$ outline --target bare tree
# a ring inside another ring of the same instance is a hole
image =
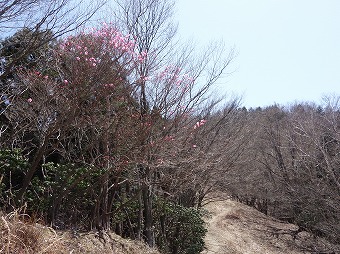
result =
[[[56,37],[57,37],[74,30],[81,26],[91,18],[107,1],[100,0],[89,3],[82,0],[59,0],[55,1],[49,0],[45,1],[39,0],[13,0],[9,1],[0,1],[0,29],[6,34],[8,29],[15,30],[21,29],[26,27],[37,30],[53,30]]]
[[[310,103],[302,103],[286,107],[276,105],[260,110],[251,112],[254,118],[252,126],[255,138],[250,144],[247,152],[251,160],[245,164],[245,171],[241,168],[237,174],[229,176],[234,178],[235,183],[230,186],[235,195],[239,195],[238,199],[269,214],[298,224],[303,228],[321,236],[325,236],[334,241],[338,241],[339,231],[338,214],[339,204],[337,196],[339,195],[339,113],[336,99],[327,100],[324,108]],[[267,204],[263,208],[264,200]]]
[[[194,168],[194,155],[187,153],[193,148],[187,144],[192,137],[191,130],[194,125],[195,117],[189,117],[199,111],[207,101],[209,91],[215,82],[224,72],[232,58],[232,53],[226,55],[222,45],[211,46],[201,57],[194,56],[192,46],[180,45],[176,40],[177,25],[173,21],[173,13],[174,1],[146,0],[135,0],[131,1],[118,1],[115,10],[118,22],[123,29],[129,33],[136,42],[138,53],[145,55],[145,60],[137,67],[131,82],[135,84],[135,97],[140,104],[140,119],[143,127],[140,132],[140,156],[138,164],[142,173],[139,180],[141,186],[140,201],[140,212],[139,225],[144,224],[144,232],[148,245],[153,246],[154,242],[153,233],[152,194],[161,191],[155,182],[159,182],[159,175],[169,176],[166,170],[177,168],[178,175],[176,179],[180,179],[184,174],[191,175],[188,171],[184,172],[184,166]],[[144,129],[150,123],[152,128]],[[172,150],[167,146],[171,144]],[[139,228],[138,233],[143,229]]]
[[[98,0],[90,2],[81,0],[59,0],[55,1],[50,0],[46,1],[36,0],[15,0],[11,1],[0,1],[0,30],[5,34],[11,35],[12,31],[16,32],[26,28],[29,32],[23,33],[19,41],[12,45],[6,45],[6,47],[16,47],[17,51],[15,55],[1,57],[4,62],[0,77],[4,79],[12,72],[14,67],[21,61],[26,58],[32,53],[53,40],[78,29],[91,19],[95,14],[106,2],[105,0]]]
[[[106,117],[114,122],[116,118],[112,116],[115,106],[112,101],[120,95],[122,101],[129,95],[128,90],[125,86],[124,81],[134,65],[132,52],[126,52],[127,41],[115,48],[110,42],[114,39],[123,40],[111,28],[106,27],[97,32],[104,30],[106,35],[97,36],[90,33],[68,38],[62,43],[53,49],[49,49],[49,56],[38,69],[23,69],[18,72],[19,79],[17,84],[11,91],[11,106],[3,113],[13,126],[13,132],[17,139],[12,138],[18,142],[22,141],[21,137],[30,132],[36,136],[36,141],[28,140],[29,144],[37,146],[29,148],[35,150],[31,166],[25,177],[18,195],[18,200],[21,200],[27,188],[43,157],[51,151],[58,149],[66,153],[63,148],[68,142],[70,130],[77,126],[81,129],[92,123],[93,127],[106,130],[112,122],[104,121],[101,117],[103,112],[107,112]],[[108,151],[102,151],[108,157]],[[98,121],[94,116],[103,121]]]
[[[110,229],[112,220],[116,213],[125,209],[129,202],[138,202],[138,212],[136,220],[130,213],[127,220],[116,224],[116,230],[121,233],[126,227],[130,236],[139,239],[144,238],[151,247],[155,242],[155,228],[154,199],[158,198],[187,207],[199,207],[202,203],[202,198],[220,183],[219,174],[226,174],[237,162],[247,138],[242,117],[238,112],[238,104],[236,100],[222,110],[217,110],[222,98],[211,98],[211,89],[215,83],[225,72],[233,56],[232,52],[226,52],[222,44],[211,45],[199,56],[195,55],[191,46],[178,45],[174,39],[176,28],[171,19],[173,1],[137,0],[133,1],[120,1],[118,16],[120,20],[119,26],[131,34],[124,36],[110,24],[103,25],[110,30],[81,33],[67,38],[55,46],[56,54],[46,55],[49,60],[40,70],[25,68],[19,72],[21,89],[17,96],[13,97],[12,103],[5,115],[23,129],[15,128],[19,143],[24,132],[34,131],[38,136],[32,165],[25,177],[18,199],[22,198],[43,157],[52,151],[57,152],[67,161],[88,165],[100,175],[97,182],[88,189],[95,201],[91,220],[97,228]],[[77,177],[71,185],[64,184],[53,205],[54,213],[73,187],[86,177],[87,173]],[[121,46],[122,41],[129,42]]]

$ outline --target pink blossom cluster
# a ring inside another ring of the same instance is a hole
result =
[[[72,54],[76,60],[80,62],[89,64],[91,67],[95,67],[100,60],[100,59],[95,58],[93,53],[90,50],[85,44],[90,44],[87,46],[90,46],[92,42],[88,42],[88,41],[73,37],[69,38],[67,38],[66,42],[61,45],[60,49],[64,52],[68,52]]]
[[[124,35],[114,27],[104,24],[103,26],[97,29],[94,28],[77,36],[68,36],[60,46],[60,50],[72,53],[77,61],[83,61],[87,62],[94,67],[102,60],[101,58],[108,55],[112,58],[121,58],[122,56],[131,58],[135,56],[135,44],[134,40],[131,40],[130,35]]]
[[[43,75],[38,71],[34,71],[34,74],[37,76],[41,77]]]
[[[146,81],[150,80],[150,77],[146,76],[141,76],[140,79],[140,81]]]
[[[144,62],[147,58],[148,55],[146,51],[142,51],[137,57],[137,58],[139,61],[140,62]]]
[[[102,86],[106,88],[113,88],[116,86],[112,83],[108,84],[103,84]]]
[[[99,29],[95,30],[93,30],[92,35],[95,37],[101,38],[101,39],[105,38],[105,41],[115,49],[119,50],[123,52],[134,53],[135,45],[135,41],[131,40],[130,35],[123,35],[122,33],[112,26],[105,25]]]
[[[169,142],[170,141],[174,141],[175,140],[173,136],[169,135],[170,136],[165,136],[164,139],[164,141]]]
[[[174,75],[178,77],[178,76],[180,72],[180,68],[175,67],[171,66],[166,66],[157,76],[158,79],[163,79],[172,78]]]
[[[91,66],[95,67],[97,64],[97,59],[93,57],[89,58],[85,58],[85,61],[90,63]]]
[[[99,73],[106,73],[105,70],[111,70],[112,67],[117,70],[117,76],[111,76],[112,80],[97,78],[93,79],[96,83],[101,82],[98,85],[104,88],[113,88],[117,86],[117,81],[123,81],[120,71],[122,71],[124,75],[134,69],[137,63],[145,60],[147,56],[147,52],[136,53],[136,47],[135,40],[129,35],[125,35],[112,25],[104,23],[101,27],[97,28],[88,29],[81,33],[75,36],[70,36],[64,39],[56,52],[62,59],[70,69],[72,77],[72,82],[73,86],[85,84]],[[97,87],[98,86],[94,86],[90,89]],[[143,79],[147,80],[147,76]]]
[[[182,72],[181,68],[170,66],[166,66],[156,77],[157,82],[161,81],[175,85],[175,87],[180,89],[179,91],[183,92],[187,92],[189,88],[193,83],[194,79],[189,73],[183,74],[180,73]]]
[[[152,126],[152,123],[150,122],[149,122],[142,123],[142,126],[147,127],[147,128]]]
[[[148,54],[147,51],[143,51],[139,53],[135,53],[136,45],[135,39],[134,41],[129,34],[125,35],[116,28],[111,24],[103,23],[102,27],[98,29],[92,28],[90,33],[89,34],[93,36],[95,38],[99,38],[102,40],[104,39],[106,43],[108,48],[112,48],[120,52],[121,53],[127,53],[134,57],[137,61],[142,62],[146,60]]]
[[[206,120],[202,119],[202,120],[196,122],[196,123],[193,128],[196,129],[202,126],[206,123]]]
[[[100,63],[109,64],[109,62],[118,62],[127,69],[135,67],[136,63],[144,62],[149,54],[145,51],[138,53],[136,51],[136,44],[134,39],[129,34],[125,35],[112,25],[104,23],[101,27],[89,29],[76,36],[70,36],[66,38],[60,46],[60,49],[62,53],[66,52],[75,59],[82,65],[88,66],[95,70],[97,69]]]

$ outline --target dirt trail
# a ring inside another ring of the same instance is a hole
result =
[[[297,233],[298,226],[292,224],[284,223],[261,213],[254,209],[232,200],[226,200],[224,201],[217,201],[209,203],[205,208],[210,212],[210,216],[205,220],[208,224],[208,232],[205,239],[206,245],[206,250],[201,254],[252,254],[256,253],[263,254],[287,254],[310,253],[329,252],[331,248],[336,253],[340,253],[340,246],[334,246],[322,239],[315,239],[313,236],[306,232]]]

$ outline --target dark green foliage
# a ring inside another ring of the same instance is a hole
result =
[[[27,191],[26,198],[29,203],[29,209],[35,213],[48,216],[48,220],[53,222],[57,227],[79,224],[79,226],[88,227],[88,222],[83,221],[90,216],[91,209],[94,205],[96,195],[95,192],[96,184],[103,172],[101,169],[96,169],[73,164],[60,164],[48,163],[42,165],[41,176],[35,176],[32,180],[30,187]],[[57,225],[62,222],[63,225]]]
[[[83,223],[83,219],[90,215],[94,200],[96,196],[94,190],[95,186],[103,172],[101,169],[94,169],[90,167],[84,167],[73,164],[60,164],[48,163],[42,165],[40,170],[34,176],[25,195],[25,202],[27,205],[27,213],[37,215],[45,219],[53,221],[57,219],[62,220],[64,224],[70,224]],[[18,149],[12,150],[5,149],[0,151],[0,202],[2,207],[5,208],[12,204],[14,198],[20,187],[23,178],[29,166],[29,161],[22,154],[21,150]]]
[[[206,232],[205,223],[203,219],[204,211],[193,208],[188,208],[160,198],[155,198],[153,204],[153,213],[156,245],[163,253],[182,254],[193,254],[200,253],[204,247],[204,239]],[[134,232],[136,232],[138,221],[138,216],[139,206],[137,200],[125,198],[119,202],[115,203],[113,224],[114,223],[119,226],[120,233],[124,236],[135,238]]]
[[[83,167],[72,164],[60,164],[48,163],[42,165],[40,171],[36,173],[25,195],[25,200],[27,204],[27,213],[42,217],[47,220],[53,222],[55,226],[62,227],[69,225],[75,225],[89,227],[88,223],[91,213],[99,194],[96,185],[105,171],[88,167]],[[198,209],[185,207],[175,203],[155,198],[153,210],[156,243],[164,253],[185,254],[192,254],[202,252],[204,245],[204,237],[206,232],[204,220],[202,219],[203,211]],[[2,180],[1,185],[1,199],[2,205],[6,204],[6,198],[11,192],[14,196],[19,186],[20,180],[23,176],[29,165],[28,160],[23,157],[20,150],[0,150],[0,171]],[[116,200],[113,204],[112,226],[120,225],[121,234],[125,236],[134,237],[138,223],[138,213],[140,208],[138,203],[137,196],[120,189],[120,195],[117,195]]]
[[[158,237],[156,238],[157,244],[164,252],[176,254],[193,254],[203,252],[204,244],[204,237],[206,233],[205,223],[203,220],[203,211],[190,207],[186,207],[166,201],[158,200],[156,209],[158,222],[156,226],[158,233]]]
[[[21,182],[27,169],[29,165],[28,160],[22,156],[20,149],[9,150],[11,149],[2,149],[0,152],[0,202],[3,207],[5,207],[10,204],[14,194],[20,187]]]
[[[50,31],[41,31],[33,30],[28,28],[24,28],[18,31],[12,36],[6,39],[1,42],[0,55],[5,61],[5,67],[10,69],[4,70],[9,74],[14,68],[21,67],[29,68],[36,67],[41,60],[47,60],[46,55],[48,44],[50,44],[54,34]]]
[[[145,152],[143,147],[141,155],[138,146],[142,143],[144,148],[145,138],[148,134],[148,128],[138,126],[139,110],[139,103],[132,95],[132,87],[126,81],[125,66],[107,64],[94,77],[93,72],[98,69],[83,64],[84,70],[79,67],[80,63],[72,55],[67,53],[59,58],[52,53],[50,39],[52,35],[49,31],[41,32],[23,29],[1,43],[0,55],[5,61],[0,92],[11,104],[4,114],[13,126],[8,142],[1,136],[0,142],[7,148],[13,143],[22,150],[7,150],[3,158],[8,158],[1,169],[2,183],[1,182],[2,205],[7,204],[6,195],[12,193],[17,206],[27,204],[26,212],[42,218],[56,227],[63,228],[74,226],[85,229],[96,227],[112,228],[122,236],[147,240],[147,231],[157,238],[157,243],[167,253],[197,253],[203,250],[205,230],[201,212],[195,209],[186,207],[167,201],[158,201],[156,195],[145,191],[153,188],[152,183],[146,189],[142,182],[151,179],[152,175],[144,176],[142,180],[136,171],[137,165]],[[45,164],[54,153],[58,153],[60,158]],[[153,117],[148,116],[149,112],[144,112],[144,118],[152,123]],[[114,84],[114,90],[106,88],[105,84]],[[107,58],[100,52],[96,55],[102,60]],[[163,129],[163,125],[154,125],[153,128]],[[136,162],[129,163],[129,158],[135,157]],[[150,215],[151,219],[146,219],[146,210]],[[59,89],[64,89],[65,93],[58,94]],[[145,197],[149,197],[148,203],[144,202]],[[156,121],[162,121],[160,114]],[[40,127],[46,122],[46,129]],[[153,175],[159,180],[160,174]],[[62,81],[62,86],[54,85]],[[27,159],[20,154],[27,154]],[[93,50],[97,50],[95,43]],[[107,157],[113,160],[108,162]]]

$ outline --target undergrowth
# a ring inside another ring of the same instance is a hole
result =
[[[17,210],[5,215],[1,213],[0,226],[0,230],[1,234],[0,241],[0,253],[8,254],[12,253],[19,254],[48,254],[65,253],[63,244],[60,241],[60,239],[52,228],[45,227],[39,224],[38,224],[27,215],[21,214],[19,210]]]

